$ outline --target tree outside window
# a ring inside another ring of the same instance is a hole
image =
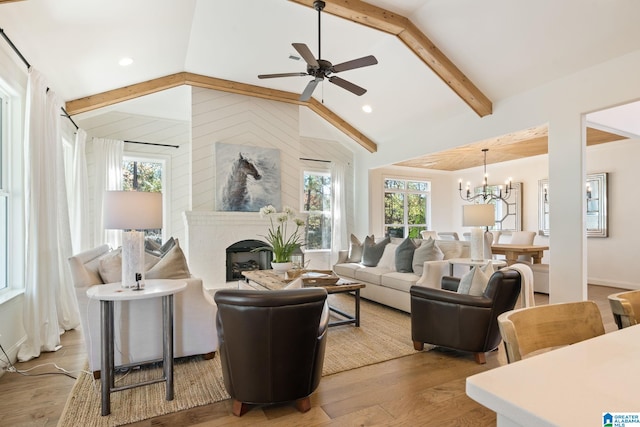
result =
[[[331,177],[329,173],[315,172],[304,171],[304,181],[303,210],[307,215],[305,235],[305,250],[329,250],[331,246]]]
[[[162,176],[164,164],[161,162],[150,160],[128,158],[123,160],[122,169],[122,186],[124,191],[161,192],[162,192]],[[145,237],[155,239],[158,243],[162,243],[162,229],[156,229],[154,230],[145,230]]]
[[[387,178],[384,182],[384,212],[385,234],[394,237],[407,237],[416,238],[420,237],[420,232],[428,229],[430,216],[430,182]]]

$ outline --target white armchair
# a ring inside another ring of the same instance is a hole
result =
[[[162,315],[161,298],[119,302],[115,309],[115,366],[147,362],[162,359]],[[204,290],[201,279],[192,277],[185,280],[188,286],[184,291],[176,294],[174,300],[174,358],[201,354],[208,358],[213,357],[218,348],[218,339],[215,321],[217,309],[212,297]],[[97,378],[101,369],[100,308],[99,301],[89,299],[85,293],[89,287],[104,284],[98,271],[101,259],[111,252],[107,244],[68,258],[80,311],[82,327],[90,369]]]

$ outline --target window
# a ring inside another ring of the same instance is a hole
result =
[[[305,250],[330,250],[331,246],[331,177],[328,172],[316,172],[304,171],[304,179],[303,211],[307,214],[306,227],[306,240]]]
[[[8,232],[9,228],[9,206],[8,169],[8,151],[9,139],[8,124],[9,98],[4,92],[0,91],[0,290],[8,288],[8,250],[9,236]]]
[[[163,160],[124,156],[122,167],[122,187],[124,191],[162,192],[163,192],[163,173],[165,164]],[[162,244],[162,229],[155,230],[145,230],[145,236],[153,239]],[[166,204],[166,193],[163,197],[163,204]]]
[[[394,237],[408,237],[415,238],[420,237],[420,232],[427,229],[430,225],[430,182],[387,178],[384,181],[384,212],[385,234]]]

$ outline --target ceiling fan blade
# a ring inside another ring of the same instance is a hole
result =
[[[319,68],[319,64],[311,51],[306,44],[300,43],[292,43],[292,45],[305,61],[308,65],[315,68]]]
[[[308,73],[300,72],[294,72],[290,73],[286,73],[268,74],[264,74],[258,75],[258,78],[261,79],[274,78],[283,77],[302,76],[306,76],[307,74]]]
[[[359,96],[363,95],[367,90],[361,87],[341,78],[336,76],[329,77],[330,82]]]
[[[299,99],[301,101],[308,101],[310,98],[315,88],[319,82],[323,80],[323,78],[317,77],[314,80],[310,81],[304,90]]]
[[[333,66],[332,71],[336,73],[353,69],[374,65],[378,63],[377,59],[374,56],[370,55],[361,58],[341,63]]]

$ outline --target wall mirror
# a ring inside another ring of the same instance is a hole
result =
[[[495,222],[495,226],[490,228],[491,230],[510,231],[522,231],[522,182],[517,183],[512,183],[513,188],[512,193],[507,200],[493,199],[486,203],[494,204],[496,217]],[[487,192],[494,194],[499,194],[499,185],[487,185]],[[481,186],[474,188],[474,194],[482,194],[484,188]]]
[[[585,193],[587,210],[586,215],[586,219],[587,237],[608,237],[607,210],[607,173],[595,173],[587,175]],[[539,180],[538,190],[539,194],[539,225],[540,235],[549,236],[549,192],[548,179]]]

